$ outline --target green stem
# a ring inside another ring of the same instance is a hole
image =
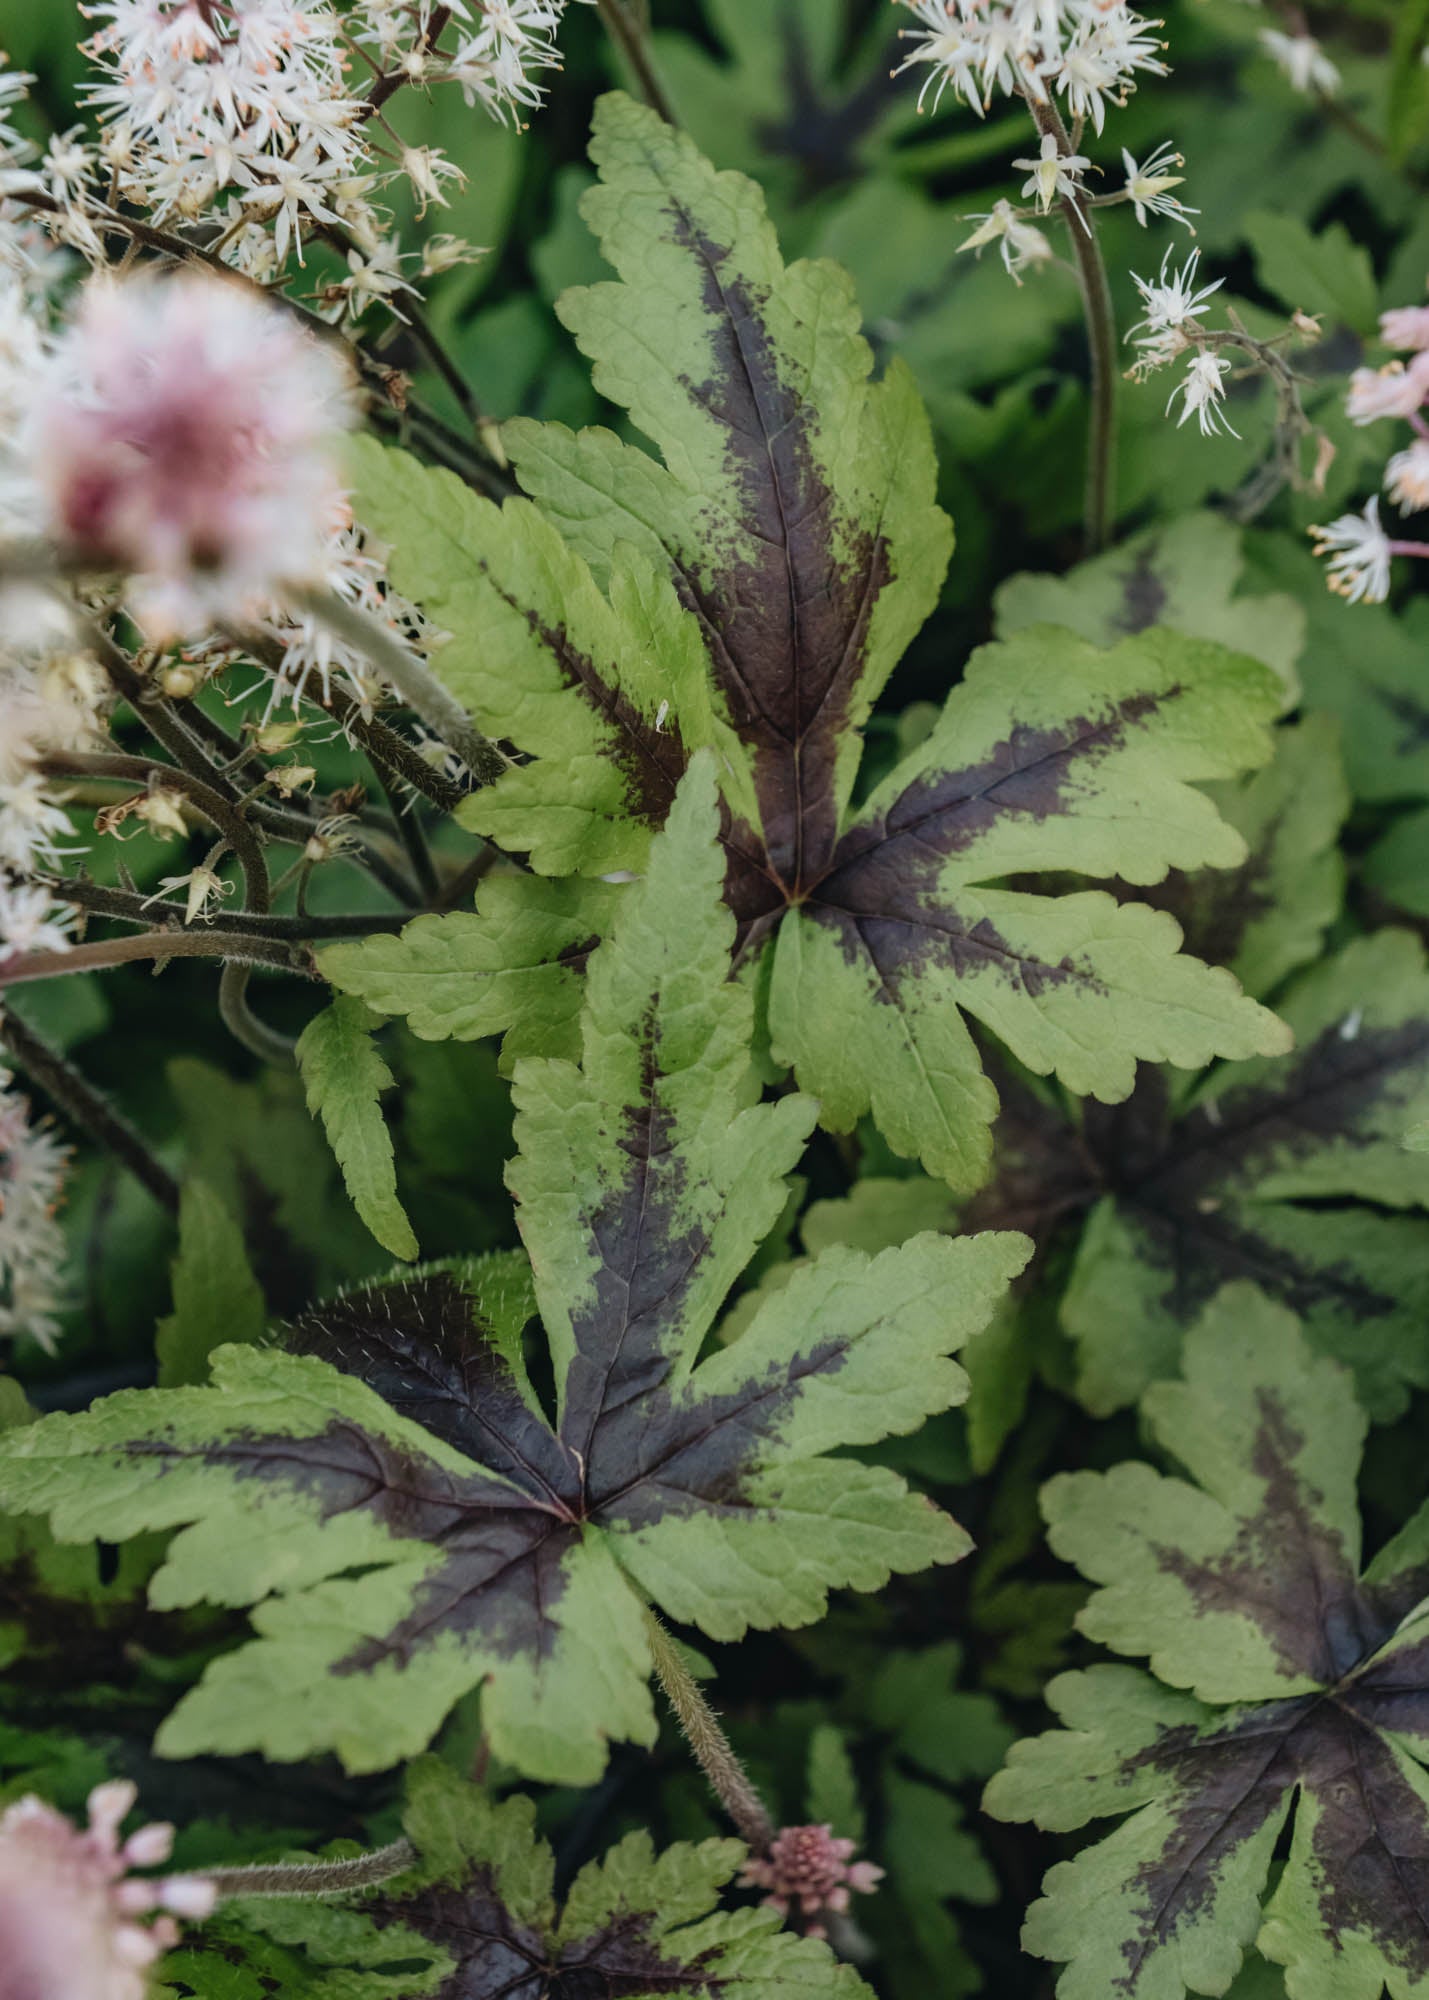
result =
[[[646,33],[625,0],[597,0],[600,16],[625,59],[648,105],[667,123],[674,125],[676,121],[672,105],[653,66]]]
[[[647,1635],[655,1672],[695,1757],[742,1838],[756,1855],[767,1851],[774,1837],[775,1827],[763,1801],[743,1767],[708,1703],[684,1664],[674,1640],[652,1610],[645,1607]]]
[[[382,1884],[410,1870],[418,1858],[411,1842],[404,1838],[384,1847],[343,1861],[261,1864],[198,1871],[202,1880],[214,1886],[221,1898],[250,1897],[315,1897],[339,1895]]]
[[[1099,553],[1110,543],[1115,520],[1115,495],[1118,381],[1116,320],[1107,270],[1098,239],[1090,199],[1071,194],[1061,198],[1083,300],[1090,356],[1090,411],[1085,508],[1085,550],[1088,555]],[[1055,103],[1028,97],[1026,101],[1040,136],[1055,135],[1060,150],[1067,155],[1074,150]]]

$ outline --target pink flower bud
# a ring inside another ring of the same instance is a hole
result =
[[[808,1825],[781,1829],[765,1855],[750,1857],[740,1875],[741,1886],[765,1888],[764,1904],[786,1915],[796,1905],[805,1921],[826,1911],[841,1914],[849,1908],[850,1890],[868,1894],[882,1878],[884,1870],[867,1861],[850,1864],[856,1844],[848,1838],[833,1836],[830,1825]],[[823,1936],[822,1926],[806,1921],[803,1926],[809,1936]]]

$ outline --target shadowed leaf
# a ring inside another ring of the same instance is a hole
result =
[[[579,1873],[561,1905],[554,1896],[554,1856],[536,1834],[534,1808],[524,1797],[498,1804],[433,1759],[416,1763],[409,1774],[404,1828],[419,1857],[411,1873],[336,1907],[255,1899],[241,1905],[215,1939],[166,1963],[203,1994],[213,1958],[282,1974],[285,2000],[519,2000],[653,2000],[662,1995],[701,1995],[707,2000],[856,2000],[867,1991],[852,1968],[838,1963],[826,1945],[781,1931],[779,1917],[760,1908],[720,1913],[717,1899],[746,1853],[739,1841],[715,1840],[657,1850],[646,1832],[632,1834]]]
[[[1297,2000],[1406,2000],[1429,1990],[1429,1772],[1429,1640],[1422,1601],[1429,1586],[1429,1516],[1421,1512],[1361,1576],[1355,1480],[1365,1423],[1338,1364],[1312,1356],[1292,1316],[1246,1284],[1227,1287],[1185,1341],[1185,1381],[1154,1386],[1143,1405],[1153,1436],[1190,1477],[1167,1477],[1140,1463],[1054,1479],[1043,1495],[1053,1549],[1101,1584],[1078,1619],[1086,1633],[1125,1654],[1150,1656],[1151,1673],[1107,1665],[1057,1679],[1047,1696],[1067,1729],[1017,1746],[986,1794],[990,1812],[1060,1832],[1126,1814],[1116,1832],[1051,1870],[1023,1934],[1029,1951],[1068,1963],[1057,1989],[1064,2000],[1170,2000],[1185,1992],[1224,1993],[1252,1940],[1266,1958],[1285,1966]],[[1272,1852],[1290,1822],[1289,1860],[1267,1897]]]
[[[969,1546],[964,1532],[887,1471],[825,1454],[911,1430],[967,1393],[951,1353],[986,1322],[1027,1251],[1023,1238],[922,1236],[873,1258],[841,1247],[808,1264],[755,1314],[738,1341],[698,1358],[728,1293],[779,1216],[813,1113],[805,1099],[757,1103],[747,988],[724,978],[735,920],[721,901],[713,760],[701,758],[585,980],[581,1061],[527,1060],[516,1066],[517,1155],[508,1172],[526,1251],[423,1272],[312,1311],[292,1328],[285,1353],[228,1346],[214,1357],[214,1388],[121,1393],[87,1413],[19,1429],[0,1450],[0,1493],[72,1537],[180,1528],[153,1586],[154,1603],[252,1606],[257,1639],[218,1660],[163,1727],[166,1753],[258,1749],[287,1760],[334,1748],[352,1770],[380,1769],[424,1746],[456,1699],[484,1681],[483,1725],[499,1755],[534,1775],[570,1785],[597,1779],[612,1739],[653,1737],[642,1596],[718,1638],[819,1617],[831,1587],[877,1588],[894,1572],[957,1559]],[[556,1385],[554,1423],[526,1376],[524,1332],[538,1314]]]

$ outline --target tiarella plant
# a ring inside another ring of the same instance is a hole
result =
[[[1429,633],[1420,604],[1429,504],[1429,0],[895,0],[0,0],[0,913],[0,2000],[961,2000],[982,1990],[1032,2000],[1427,2000],[1426,1397],[1429,1393]]]

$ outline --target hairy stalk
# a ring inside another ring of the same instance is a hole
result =
[[[597,0],[600,16],[628,64],[646,102],[665,122],[674,125],[676,121],[672,105],[653,66],[648,43],[648,27],[642,24],[627,0]]]
[[[61,952],[37,952],[13,957],[0,964],[0,990],[11,985],[96,970],[147,959],[206,958],[234,959],[249,965],[268,965],[314,980],[320,975],[302,945],[255,933],[163,928],[75,946]]]
[[[221,1898],[250,1897],[322,1897],[348,1893],[384,1883],[408,1871],[418,1858],[411,1841],[402,1838],[384,1847],[349,1859],[326,1862],[259,1864],[201,1871],[201,1879],[214,1887]]]
[[[1090,355],[1090,410],[1084,526],[1085,552],[1093,555],[1109,545],[1115,518],[1115,460],[1117,433],[1117,332],[1109,281],[1090,201],[1073,194],[1061,198],[1082,294]],[[1058,109],[1050,98],[1043,102],[1029,96],[1025,100],[1040,136],[1053,135],[1064,156],[1074,150]]]
[[[30,1079],[70,1123],[87,1134],[98,1146],[112,1154],[170,1213],[178,1213],[180,1193],[178,1184],[136,1128],[73,1064],[12,1010],[0,1011],[0,1038]]]
[[[206,914],[205,925],[211,931],[253,935],[281,940],[316,942],[397,933],[411,921],[410,913],[254,914],[216,910]],[[39,877],[56,902],[83,909],[105,918],[146,927],[151,925],[150,904],[137,890],[114,888],[79,877],[48,877]]]
[[[293,606],[311,615],[364,653],[396,690],[404,702],[460,756],[480,783],[492,783],[509,768],[509,761],[496,746],[474,729],[463,708],[430,670],[378,621],[334,594],[296,581],[285,592]]]
[[[766,1852],[775,1836],[774,1822],[700,1690],[683,1663],[674,1640],[648,1605],[644,1613],[654,1669],[698,1764],[744,1840],[756,1855]]]

